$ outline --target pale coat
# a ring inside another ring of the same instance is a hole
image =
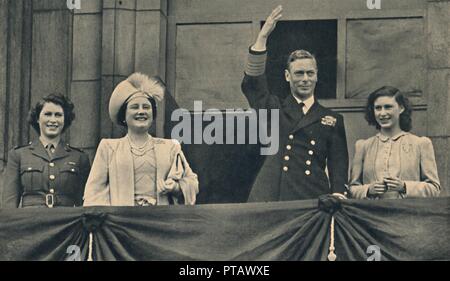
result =
[[[432,142],[428,137],[419,137],[409,133],[405,133],[398,136],[396,140],[400,142],[400,174],[399,178],[405,182],[406,186],[406,194],[401,194],[398,192],[386,192],[381,198],[429,197],[434,197],[439,195],[440,191],[440,185]],[[367,195],[369,185],[374,182],[384,180],[376,178],[375,163],[378,150],[378,137],[374,136],[365,140],[358,140],[355,145],[355,154],[351,171],[351,177],[349,187],[353,198],[362,199],[368,198]]]
[[[93,164],[91,171],[86,184],[84,196],[84,206],[134,206],[134,175],[133,160],[127,136],[119,139],[103,139],[100,143]],[[194,205],[196,200],[196,194],[199,192],[197,176],[191,169],[181,149],[180,145],[177,141],[168,139],[152,138],[155,145],[156,169],[157,185],[160,185],[162,181],[167,185],[174,185],[178,184],[183,194],[183,198],[178,198],[169,194],[162,194],[158,191],[157,198],[157,205],[170,205],[172,200],[174,204],[179,204]],[[156,188],[160,191],[160,186]]]

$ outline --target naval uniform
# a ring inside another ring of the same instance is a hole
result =
[[[61,142],[54,148],[47,150],[39,140],[28,145],[12,149],[9,153],[8,161],[4,176],[4,180],[2,196],[2,208],[33,207],[41,207],[82,206],[82,197],[84,192],[84,188],[90,169],[90,163],[87,155],[82,151],[67,144]]]
[[[250,105],[254,109],[279,109],[279,139],[279,148],[277,154],[267,156],[263,165],[257,176],[250,193],[248,201],[253,202],[317,199],[320,195],[332,193],[345,193],[345,187],[348,177],[348,152],[343,117],[339,114],[332,111],[322,106],[316,101],[311,105],[306,114],[302,113],[304,109],[291,93],[284,100],[270,93],[265,72],[266,52],[257,52],[250,50],[244,78],[242,84],[242,90]],[[325,171],[327,167],[329,178]]]

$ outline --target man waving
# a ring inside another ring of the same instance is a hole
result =
[[[285,77],[290,86],[290,94],[283,100],[269,92],[265,70],[267,53],[266,46],[267,40],[282,16],[282,7],[278,6],[270,14],[258,35],[256,41],[250,48],[242,86],[242,90],[252,108],[257,109],[279,109],[279,140],[280,146],[276,154],[267,157],[254,183],[248,200],[249,202],[278,201],[313,199],[325,194],[335,193],[338,197],[346,191],[345,185],[348,177],[348,155],[343,116],[320,105],[314,96],[315,87],[318,80],[318,71],[316,59],[311,53],[305,50],[296,50],[290,54],[286,64]],[[328,168],[328,176],[324,170]]]

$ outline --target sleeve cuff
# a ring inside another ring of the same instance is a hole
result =
[[[179,182],[179,186],[181,190],[185,205],[195,205],[196,201],[196,196],[198,192],[198,187],[195,187],[193,183],[186,182],[185,179],[181,179]]]
[[[260,55],[267,54],[267,50],[261,51],[257,51],[252,49],[252,46],[250,46],[249,49],[249,53],[253,55]]]
[[[405,183],[405,193],[399,193],[401,194],[403,198],[412,197],[422,197],[420,193],[417,192],[417,186],[418,186],[417,182],[413,181],[404,181]]]
[[[265,66],[267,58],[267,51],[252,51],[250,46],[247,63],[245,69],[245,73],[250,76],[259,76],[264,74],[265,72]]]
[[[370,199],[372,198],[368,196],[369,185],[367,184],[365,185],[350,186],[350,193],[352,198],[359,199]]]

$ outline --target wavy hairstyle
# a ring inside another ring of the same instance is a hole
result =
[[[30,109],[27,121],[38,134],[40,134],[40,129],[38,121],[41,112],[43,108],[46,103],[52,103],[61,106],[63,110],[64,114],[64,126],[61,132],[65,132],[70,126],[75,118],[74,108],[74,104],[66,97],[59,93],[51,93],[38,101],[34,107]]]
[[[290,64],[295,61],[297,60],[304,59],[310,59],[314,61],[316,67],[316,71],[318,69],[317,62],[317,61],[314,55],[309,52],[305,50],[296,50],[292,52],[291,53],[288,58],[286,64],[286,69],[290,71]]]
[[[408,132],[412,129],[412,117],[411,119],[412,112],[412,108],[410,103],[407,97],[398,89],[394,87],[388,86],[383,86],[370,94],[368,98],[365,113],[365,118],[369,125],[375,126],[380,131],[380,126],[376,120],[374,112],[374,104],[376,100],[380,97],[394,97],[397,103],[405,109],[400,115],[399,120],[400,127],[403,131]]]

